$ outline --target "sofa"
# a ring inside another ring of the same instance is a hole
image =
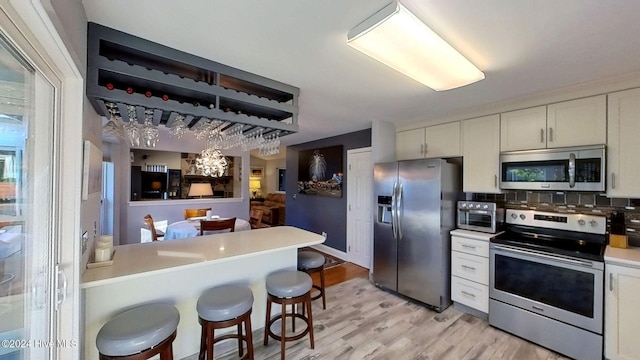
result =
[[[251,209],[258,209],[263,211],[262,223],[271,226],[285,225],[286,194],[282,193],[270,193],[265,197],[264,201],[257,201],[251,200],[250,205]]]

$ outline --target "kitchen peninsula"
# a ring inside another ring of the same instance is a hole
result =
[[[119,312],[143,303],[162,302],[175,305],[181,317],[173,349],[175,358],[181,358],[197,353],[199,349],[200,327],[196,310],[197,299],[204,290],[219,285],[229,283],[241,283],[250,286],[254,295],[252,322],[254,331],[264,327],[266,296],[264,281],[267,274],[280,269],[295,269],[297,265],[297,248],[319,244],[326,240],[323,236],[290,226],[284,226],[238,232],[211,235],[174,241],[124,245],[115,247],[113,264],[109,266],[87,269],[82,278],[81,284],[84,307],[85,359],[98,359],[98,353],[95,344],[96,335],[102,325]]]

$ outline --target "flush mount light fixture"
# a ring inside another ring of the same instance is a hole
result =
[[[367,55],[437,91],[447,90],[463,86],[484,79],[484,74],[468,60],[402,5],[394,1],[349,31],[347,38],[347,44]]]

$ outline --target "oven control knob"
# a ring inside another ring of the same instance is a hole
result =
[[[466,208],[467,206],[467,204],[465,203],[461,203],[460,206],[462,208]]]
[[[523,214],[521,214],[519,215],[522,220],[525,220],[526,216]]]
[[[584,226],[586,224],[585,220],[581,219],[579,219],[578,222],[579,225]]]
[[[480,203],[479,205],[478,203],[476,206],[477,209],[480,209],[481,207]]]
[[[592,220],[588,223],[593,227],[597,226],[597,222],[594,220]]]
[[[518,218],[516,217],[518,216],[514,213],[511,213],[511,217],[514,219]]]
[[[489,206],[485,204],[484,206],[483,204],[483,209],[488,209],[489,207]]]

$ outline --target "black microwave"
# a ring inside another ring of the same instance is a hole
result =
[[[593,145],[595,146],[573,147],[523,151],[503,152],[500,156],[500,189],[532,190],[588,191],[605,191],[606,167],[606,150],[605,145]]]

